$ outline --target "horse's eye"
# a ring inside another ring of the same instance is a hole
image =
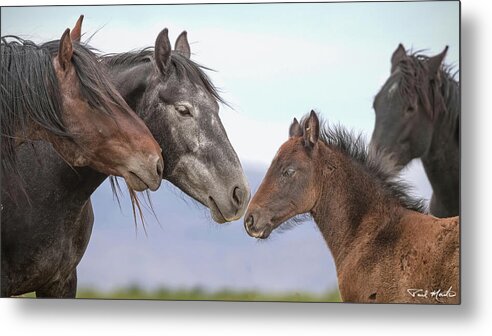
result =
[[[294,175],[295,174],[295,170],[293,168],[289,168],[285,170],[282,174],[282,175],[286,177],[290,177]]]
[[[190,117],[192,116],[190,111],[188,107],[185,105],[176,105],[175,108],[181,116],[185,116]]]
[[[410,107],[407,107],[406,112],[406,114],[410,115],[414,114],[415,110],[416,109],[412,106],[408,106]]]

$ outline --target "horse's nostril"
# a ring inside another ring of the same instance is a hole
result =
[[[239,207],[243,204],[244,198],[244,192],[241,188],[237,187],[235,187],[232,192],[232,199],[233,199],[235,204]]]
[[[254,224],[254,219],[252,215],[249,215],[245,221],[245,226],[246,224],[247,229],[252,229]]]
[[[162,177],[164,165],[163,160],[162,158],[159,158],[157,162],[157,175],[161,177]]]
[[[244,192],[239,187],[235,187],[233,190],[233,195],[232,195],[234,202],[237,206],[241,206],[244,198]]]

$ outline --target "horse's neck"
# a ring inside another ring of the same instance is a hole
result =
[[[154,70],[152,64],[148,62],[135,65],[130,65],[126,67],[119,66],[114,66],[109,68],[113,83],[121,95],[130,107],[139,115],[139,110],[137,107],[144,94],[147,87],[147,81],[150,76],[150,72]],[[138,115],[142,118],[144,116]]]
[[[72,199],[76,202],[80,202],[81,205],[85,204],[87,200],[89,200],[91,196],[101,184],[105,181],[108,176],[88,167],[85,167],[76,169],[77,176],[75,182],[77,183],[73,189],[75,194]]]
[[[446,109],[442,111],[435,111],[434,115],[437,115],[437,119],[434,123],[435,127],[430,151],[434,155],[436,150],[440,152],[444,150],[447,155],[454,154],[458,150],[459,142],[458,136],[460,111],[460,88],[457,82],[447,74],[443,73],[443,83],[441,87],[441,95]]]
[[[23,185],[11,186],[18,195],[18,190],[25,187],[26,196],[15,200],[11,200],[15,206],[28,209],[36,209],[56,207],[60,212],[73,208],[77,208],[84,205],[96,189],[100,186],[107,176],[96,171],[88,167],[78,168],[71,168],[56,152],[50,144],[43,141],[37,141],[33,143],[27,143],[19,146],[17,154],[20,162],[19,169]]]
[[[428,152],[421,158],[426,172],[435,194],[440,198],[445,198],[451,195],[457,195],[459,187],[459,141],[458,137],[459,133],[460,100],[459,89],[459,84],[445,74],[442,90],[443,97],[447,110],[437,114],[438,118],[435,123],[432,142]]]
[[[45,165],[44,170],[50,169],[59,177],[55,180],[59,182],[54,184],[53,188],[57,188],[59,193],[66,196],[67,201],[73,202],[73,206],[83,205],[90,197],[97,188],[103,183],[107,176],[89,167],[82,167],[72,168],[65,162],[49,147],[49,149],[44,145],[35,149],[41,153],[37,155],[45,153],[49,150],[53,158],[47,162],[47,160],[43,159],[40,164]]]
[[[333,184],[327,184],[321,173],[318,180],[323,181],[321,185],[321,196],[311,213],[327,244],[334,258],[338,269],[354,246],[355,241],[359,238],[361,234],[370,235],[374,232],[369,226],[384,222],[388,217],[389,212],[393,218],[398,214],[395,203],[372,177],[360,167],[345,169],[343,165],[339,165],[336,169],[343,183]],[[351,161],[349,165],[355,165]]]

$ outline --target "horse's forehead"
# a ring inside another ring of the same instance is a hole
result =
[[[387,89],[386,94],[388,98],[392,98],[397,91],[398,93],[399,84],[400,86],[400,81],[401,71],[399,67],[397,67],[393,73],[390,76],[387,81]]]
[[[399,85],[398,81],[394,81],[396,82],[392,83],[388,90],[387,95],[391,98],[397,90]]]
[[[193,96],[194,100],[199,103],[205,104],[209,104],[213,102],[214,100],[204,87],[202,87],[198,85],[194,85],[195,90]]]
[[[196,105],[214,105],[215,101],[214,97],[207,91],[205,87],[196,84],[184,78],[179,79],[174,76],[167,81],[161,82],[162,88],[176,99],[179,100],[188,101]]]
[[[281,145],[276,154],[273,161],[280,163],[290,160],[296,159],[302,157],[302,150],[300,150],[301,143],[302,139],[295,139],[291,138]]]

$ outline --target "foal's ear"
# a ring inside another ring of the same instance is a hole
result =
[[[155,44],[155,61],[158,68],[162,74],[166,74],[166,69],[170,58],[171,52],[171,46],[168,35],[168,29],[166,28],[161,31],[157,37]]]
[[[190,59],[191,53],[190,46],[187,37],[187,32],[183,31],[178,37],[175,43],[175,51],[179,52],[180,54],[189,59]]]
[[[59,48],[57,58],[57,60],[62,70],[65,71],[70,67],[73,54],[73,47],[71,38],[70,33],[70,29],[67,28],[63,34],[60,40],[59,44]]]
[[[306,121],[304,127],[304,133],[303,131],[305,146],[309,148],[313,148],[317,142],[319,138],[319,120],[316,113],[312,110],[309,117]]]
[[[443,51],[439,54],[429,58],[428,61],[428,67],[431,78],[438,78],[441,66],[446,55],[448,50],[448,46],[446,46]]]
[[[403,59],[407,57],[407,55],[404,46],[400,43],[397,48],[393,53],[391,59],[391,73],[393,73],[397,66],[399,62]]]
[[[81,38],[82,23],[84,18],[84,15],[80,15],[80,16],[71,32],[71,37],[72,41],[76,42],[80,42]]]
[[[289,137],[291,138],[296,137],[300,137],[303,135],[302,128],[297,119],[295,117],[289,129]]]

